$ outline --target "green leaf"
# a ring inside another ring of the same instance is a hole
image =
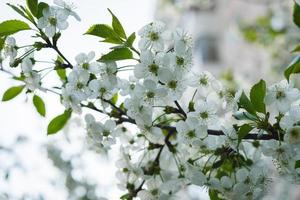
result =
[[[66,71],[65,69],[57,69],[56,72],[60,79],[64,81],[67,80]]]
[[[300,160],[297,160],[295,163],[295,169],[300,168]]]
[[[33,103],[37,111],[41,116],[45,117],[46,113],[45,104],[41,97],[40,97],[36,95],[34,95],[33,98]]]
[[[120,44],[124,42],[122,40],[119,36],[111,27],[105,24],[96,24],[92,26],[91,26],[85,34],[92,35],[106,39],[101,42],[104,42]]]
[[[210,200],[222,200],[222,198],[219,198],[218,194],[220,193],[216,190],[210,189],[209,190],[208,194],[209,193]]]
[[[237,133],[238,135],[238,142],[240,143],[243,138],[254,128],[252,127],[248,124],[243,124],[245,125],[242,125],[239,129]]]
[[[242,109],[243,108],[251,114],[256,116],[256,112],[252,104],[249,99],[243,91],[239,100],[239,105]]]
[[[47,3],[41,2],[38,4],[38,7],[37,16],[35,17],[40,18],[43,16],[43,10],[49,7],[49,5]]]
[[[25,86],[23,85],[19,86],[16,86],[12,87],[5,91],[5,92],[2,98],[2,101],[7,101],[12,99],[17,96],[17,95],[21,93]]]
[[[120,22],[116,16],[114,15],[110,9],[108,9],[108,10],[112,16],[112,26],[114,31],[122,38],[126,39],[126,34]]]
[[[135,32],[133,32],[128,38],[124,44],[126,47],[132,47],[134,41],[136,37]]]
[[[266,84],[264,80],[261,80],[251,88],[250,94],[250,98],[251,102],[254,107],[256,111],[263,113],[267,112],[266,111],[266,107],[264,101],[264,99],[266,95]]]
[[[115,106],[118,100],[118,93],[114,94],[114,95],[110,100]]]
[[[300,72],[300,56],[297,56],[290,64],[286,69],[284,72],[284,74],[285,78],[289,81],[290,76],[291,74],[295,74]]]
[[[293,17],[293,21],[300,29],[300,6],[298,5],[296,1],[294,1]]]
[[[217,169],[218,168],[223,164],[224,160],[222,159],[219,160],[213,163],[212,168],[213,169]]]
[[[67,110],[62,114],[57,116],[51,120],[48,126],[47,131],[47,135],[51,135],[56,133],[62,129],[70,118],[72,113],[72,111],[71,110]]]
[[[0,24],[0,37],[5,36],[7,36],[15,33],[21,31],[25,30],[29,30],[30,28],[28,24],[20,20],[7,20],[9,21],[5,21],[1,23]]]
[[[34,22],[34,18],[30,11],[26,8],[22,6],[19,7],[27,14],[28,18],[29,21]]]
[[[36,17],[38,13],[38,0],[26,0],[27,6],[32,14],[32,15]]]
[[[117,48],[119,49],[115,49],[108,53],[109,54],[104,55],[99,59],[97,60],[102,62],[115,61],[128,59],[132,59],[133,57],[132,52],[127,48]]]
[[[291,53],[298,52],[300,51],[300,45],[296,46],[291,52]]]
[[[21,9],[14,5],[7,3],[7,5],[17,12],[19,14],[25,18],[29,20],[28,16],[26,16],[26,15]]]
[[[247,112],[241,111],[239,111],[235,113],[234,112],[233,116],[235,119],[240,120],[256,120],[257,118],[253,115]]]
[[[6,38],[4,37],[2,38],[0,38],[0,51],[3,49],[5,41]]]

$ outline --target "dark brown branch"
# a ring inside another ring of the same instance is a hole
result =
[[[272,134],[262,134],[262,135],[254,133],[251,133],[245,136],[243,139],[256,140],[270,140],[272,139],[279,140],[278,134],[272,132]],[[177,132],[175,127],[167,125],[154,125],[157,127],[167,130],[172,134],[173,134],[176,132]],[[223,131],[219,130],[208,130],[208,135],[219,136],[225,135]],[[125,118],[121,117],[122,118],[119,118],[118,122],[123,123],[121,122],[126,122],[130,123],[135,124],[135,121],[132,119]]]
[[[178,109],[180,114],[181,114],[185,117],[183,118],[187,118],[187,116],[185,112],[182,108],[178,102],[179,101],[174,101],[174,102]]]

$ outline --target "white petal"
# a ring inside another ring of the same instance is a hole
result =
[[[93,60],[95,56],[95,52],[94,51],[90,51],[92,52],[89,52],[87,56],[87,60],[89,61]]]
[[[134,73],[135,77],[139,79],[144,78],[145,75],[147,70],[146,70],[145,66],[141,64],[137,64],[134,69]]]
[[[37,24],[38,28],[42,29],[46,27],[48,23],[46,18],[44,17],[42,17],[38,19],[38,23]]]
[[[58,29],[63,30],[67,29],[68,25],[68,22],[66,21],[61,21],[57,23],[57,25]]]
[[[55,26],[48,26],[47,28],[46,26],[45,33],[46,35],[51,38],[55,35],[56,30]]]

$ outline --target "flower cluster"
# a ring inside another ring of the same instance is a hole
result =
[[[50,38],[52,38],[59,29],[59,31],[67,29],[69,24],[68,24],[67,20],[69,16],[73,16],[74,17],[78,20],[80,21],[80,19],[78,15],[73,11],[73,6],[68,4],[61,0],[56,0],[53,2],[57,5],[55,6],[48,7],[44,9],[43,10],[43,15],[42,17],[38,19],[38,28],[43,29],[45,30],[45,34]]]
[[[117,163],[117,175],[119,188],[128,192],[120,198],[130,200],[136,197],[143,199],[156,199],[179,198],[177,193],[190,184],[208,187],[210,195],[232,199],[261,199],[268,189],[271,173],[268,163],[271,159],[282,176],[298,182],[300,175],[300,155],[299,151],[300,137],[300,92],[291,81],[284,80],[267,87],[263,79],[252,87],[248,96],[245,91],[232,92],[209,72],[193,72],[192,39],[185,31],[178,29],[174,31],[168,30],[163,22],[153,22],[145,26],[138,32],[140,38],[137,51],[133,46],[134,35],[127,37],[120,23],[113,14],[113,26],[94,25],[87,33],[104,38],[104,42],[110,42],[117,45],[110,52],[95,61],[95,52],[81,53],[75,57],[76,65],[69,62],[56,46],[58,30],[63,30],[68,27],[67,18],[71,16],[80,19],[71,6],[61,1],[55,0],[56,6],[49,6],[42,10],[43,16],[37,19],[37,27],[43,42],[35,43],[34,48],[26,50],[25,54],[17,58],[19,48],[12,37],[6,38],[3,50],[4,57],[9,58],[11,67],[17,67],[20,63],[22,72],[18,80],[24,82],[28,93],[38,90],[53,92],[61,97],[61,102],[66,109],[65,113],[52,120],[48,128],[48,134],[53,134],[62,128],[72,113],[82,114],[83,107],[94,112],[85,115],[88,144],[98,152],[105,153],[120,140],[120,157]],[[59,57],[49,71],[56,71],[62,82],[60,87],[48,89],[42,84],[41,70],[32,70],[36,62],[33,52],[44,48],[51,48],[56,51]],[[118,61],[129,58],[137,63],[120,67]],[[132,71],[127,79],[119,75],[124,71]],[[112,34],[98,33],[102,27]],[[103,120],[96,120],[98,116],[102,116]]]

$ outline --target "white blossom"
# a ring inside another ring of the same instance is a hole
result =
[[[124,105],[127,110],[128,110],[127,113],[131,118],[135,119],[137,124],[140,125],[144,126],[145,125],[150,126],[152,123],[152,117],[153,111],[152,107],[140,101],[141,100],[137,97],[132,97],[134,98],[129,98],[125,100]]]
[[[168,92],[168,98],[172,100],[179,100],[181,97],[186,87],[186,86],[182,77],[182,73],[181,73],[178,71],[174,71],[164,68],[159,70],[159,79],[164,85]]]
[[[207,137],[207,130],[206,126],[203,126],[199,125],[195,127],[196,126],[190,126],[190,124],[186,122],[182,121],[180,121],[176,123],[176,129],[178,133],[180,140],[188,144],[192,144],[195,140],[200,139]]]
[[[300,142],[300,126],[295,126],[293,127],[292,127],[288,129],[287,130],[284,136],[284,141],[285,141],[290,144],[299,144]]]
[[[167,90],[161,86],[157,84],[158,83],[150,79],[147,79],[143,81],[143,85],[137,84],[134,91],[134,95],[141,98],[144,102],[150,105],[153,105],[167,95]]]
[[[15,38],[11,37],[7,37],[5,40],[3,51],[4,56],[5,58],[9,57],[10,59],[10,63],[12,63],[16,57],[17,55],[17,49],[16,42]]]
[[[22,60],[21,67],[23,73],[25,77],[24,81],[26,84],[26,88],[27,88],[32,91],[39,89],[43,90],[43,88],[41,86],[41,75],[37,72],[32,69],[33,67],[34,61],[33,54],[30,54]]]
[[[206,71],[204,71],[197,74],[193,74],[193,75],[190,81],[190,85],[197,88],[200,95],[205,97],[210,93],[217,90],[220,90],[221,86],[220,87],[220,82],[216,80],[216,78],[210,73]]]
[[[62,103],[66,109],[71,109],[75,112],[77,113],[81,113],[81,109],[80,102],[81,104],[81,99],[78,98],[73,92],[73,90],[65,88],[62,88]]]
[[[45,33],[48,37],[52,38],[55,34],[57,30],[63,30],[67,29],[68,25],[68,22],[66,21],[68,17],[68,15],[60,9],[53,7],[48,7],[43,10],[43,15],[42,17],[38,19],[38,24],[37,24],[40,29],[45,29]]]
[[[112,98],[113,96],[117,91],[115,87],[106,79],[102,79],[98,80],[99,79],[95,79],[91,81],[90,81],[88,86],[92,93],[91,92],[90,98],[95,98],[99,97],[102,99],[108,100]]]
[[[146,184],[147,188],[146,190],[142,190],[136,195],[142,200],[155,200],[159,199],[161,191],[160,192],[160,187],[162,183],[162,181],[160,179],[156,178],[152,178],[148,180],[147,180]]]
[[[277,108],[279,112],[284,113],[288,111],[291,105],[295,100],[299,99],[300,95],[300,94],[299,90],[293,87],[293,84],[289,83],[285,80],[282,80],[282,81],[273,85],[268,88],[267,94],[265,100],[266,104],[270,105],[271,104],[275,103],[276,107]]]
[[[115,134],[114,132],[116,127],[116,123],[112,120],[108,120],[103,124],[100,122],[96,122],[94,117],[90,114],[89,114],[85,116],[85,120],[87,125],[88,142],[90,143],[91,147],[99,151],[104,151],[104,152],[110,149],[111,145],[115,144]]]
[[[146,49],[151,48],[156,51],[162,51],[164,48],[164,41],[166,38],[167,33],[165,31],[165,24],[161,22],[153,22],[143,27],[138,33],[141,37],[141,38],[138,45],[141,50],[145,50]]]
[[[166,58],[164,53],[160,53],[156,54],[153,53],[149,50],[144,50],[146,51],[142,51],[140,57],[141,62],[135,66],[134,70],[134,74],[136,78],[150,78],[155,80],[158,79],[159,69],[160,69],[167,64],[168,64],[168,59]]]
[[[96,62],[90,62],[94,59],[95,55],[95,52],[92,51],[87,54],[83,53],[78,54],[75,58],[77,64],[75,69],[84,69],[89,71],[90,73],[95,74],[99,73],[100,71],[100,64]]]
[[[200,100],[195,102],[195,111],[187,113],[187,123],[194,127],[201,125],[202,126],[209,126],[215,124],[217,121],[217,115],[214,104],[213,102],[207,102]]]
[[[68,78],[68,82],[66,85],[66,89],[70,91],[70,93],[74,93],[73,94],[78,100],[82,101],[86,99],[89,95],[90,92],[87,85],[90,76],[88,72],[82,69],[78,69],[80,70],[74,70],[69,74]]]
[[[79,16],[74,10],[76,8],[74,4],[72,3],[68,3],[62,0],[54,0],[54,4],[56,4],[60,9],[61,7],[61,11],[65,14],[64,15],[70,16],[69,15],[74,17],[75,19],[79,21],[81,20]]]
[[[285,114],[280,121],[280,127],[284,130],[286,130],[293,127],[295,125],[299,125],[300,121],[300,106],[298,105],[293,105],[295,106],[291,106],[290,110],[286,113]]]

